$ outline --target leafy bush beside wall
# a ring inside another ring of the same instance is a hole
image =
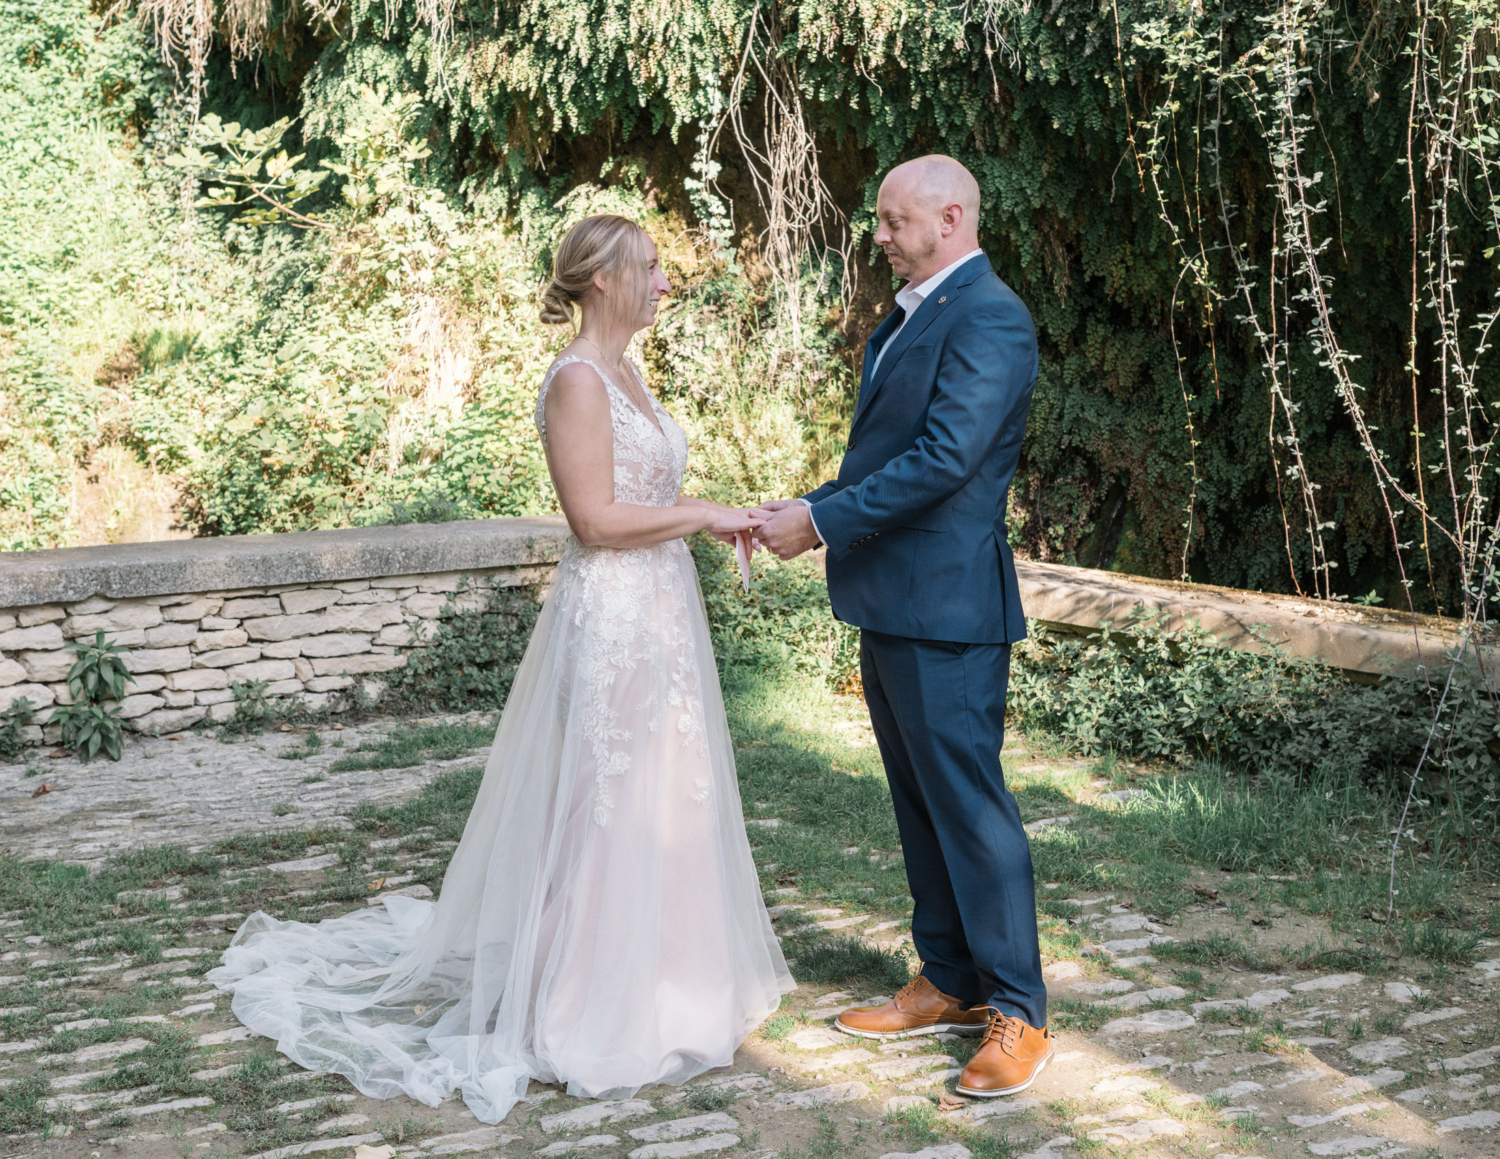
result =
[[[484,579],[467,581],[448,600],[433,623],[428,644],[406,650],[406,666],[392,672],[389,684],[397,700],[418,708],[454,711],[503,708],[539,615],[538,592],[533,587],[500,587]]]
[[[1447,672],[1433,678],[1423,671],[1392,676],[1373,687],[1350,681],[1337,670],[1266,645],[1259,653],[1230,649],[1196,623],[1169,631],[1164,612],[1146,612],[1085,637],[1053,633],[1033,622],[1029,638],[1015,649],[1009,709],[1022,726],[1053,733],[1079,752],[1094,755],[1112,752],[1136,758],[1173,759],[1208,753],[1260,775],[1302,777],[1328,773],[1369,777],[1387,788],[1401,786],[1422,755]],[[1500,798],[1500,725],[1474,674],[1461,672],[1450,691],[1424,766],[1424,791],[1491,813]]]

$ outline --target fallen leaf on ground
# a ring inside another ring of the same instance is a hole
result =
[[[70,755],[66,749],[59,748],[52,751],[49,755],[50,759],[63,759]]]
[[[939,1111],[951,1111],[961,1109],[968,1105],[967,1101],[944,1093],[939,1099],[938,1106]]]
[[[53,788],[50,784],[42,783],[32,794],[33,798],[53,792]]]
[[[372,891],[378,891],[383,888],[387,878],[383,876],[382,878],[375,882],[369,884],[369,889]]]
[[[1214,900],[1218,899],[1218,890],[1196,885],[1192,885],[1193,892],[1207,899]]]

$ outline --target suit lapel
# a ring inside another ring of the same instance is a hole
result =
[[[873,375],[869,370],[875,351],[881,348],[874,343],[877,338],[885,341],[881,331],[894,320],[894,313],[876,330],[867,346],[862,386],[854,420],[855,424],[871,403],[883,383],[900,357],[942,313],[956,303],[961,290],[991,268],[986,256],[978,255],[956,270],[933,290],[909,318],[894,339],[889,340]]]
[[[889,341],[889,335],[897,326],[897,312],[893,311],[875,329],[867,342],[863,363],[859,399],[856,409],[856,415],[863,410],[869,394],[872,371],[878,351]]]

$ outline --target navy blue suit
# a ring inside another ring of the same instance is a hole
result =
[[[925,976],[941,990],[968,1003],[989,1004],[1040,1029],[1047,1023],[1029,848],[1015,800],[1005,788],[1000,762],[1011,643],[1025,637],[1024,615],[1005,527],[1006,494],[1016,468],[1038,364],[1034,327],[1027,308],[978,255],[955,270],[904,320],[899,309],[876,329],[867,347],[859,399],[839,477],[805,496],[827,548],[827,580],[834,613],[860,628],[864,688],[893,796],[914,907],[912,933]]]

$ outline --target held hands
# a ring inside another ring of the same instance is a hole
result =
[[[764,514],[758,511],[753,512],[746,509],[724,507],[716,504],[705,504],[705,529],[718,541],[731,545],[735,544],[737,533],[744,531],[755,531],[765,520]]]
[[[783,561],[791,559],[816,546],[819,540],[808,506],[797,499],[766,502],[750,513],[762,521],[754,532],[756,540]]]

